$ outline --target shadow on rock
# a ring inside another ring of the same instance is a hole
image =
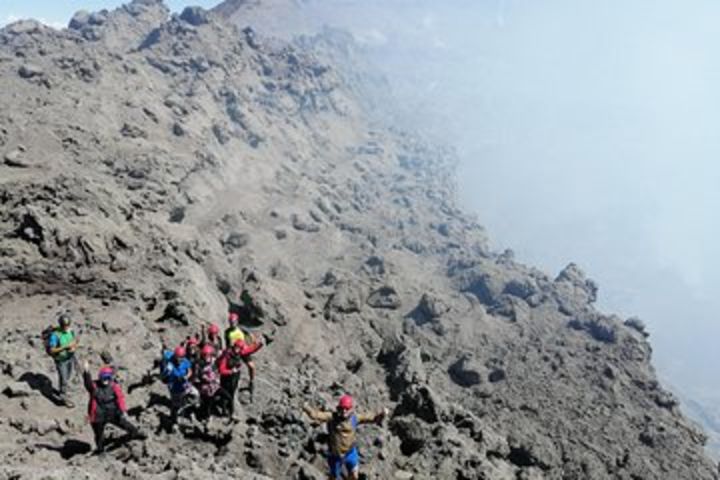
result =
[[[46,444],[37,444],[36,447],[58,452],[64,460],[68,460],[77,455],[83,455],[89,453],[91,450],[91,445],[88,443],[80,440],[68,439],[61,446]]]
[[[152,386],[159,377],[159,375],[155,373],[146,373],[140,380],[132,384],[128,384],[128,394],[132,393],[135,389],[143,389]],[[159,367],[159,360],[156,360],[152,368],[156,371]]]
[[[129,409],[128,409],[127,413],[130,417],[137,418],[138,418],[140,414],[145,410],[142,406],[136,406]]]
[[[57,406],[61,406],[65,403],[58,397],[50,379],[45,375],[41,373],[25,372],[19,379],[21,382],[25,382],[31,389],[39,392],[46,398],[52,402]]]
[[[433,318],[426,315],[426,314],[422,307],[418,305],[411,311],[405,315],[405,318],[415,321],[413,322],[418,326],[422,326],[432,322]]]
[[[160,406],[167,407],[169,410],[171,407],[171,403],[170,399],[166,396],[158,394],[152,391],[149,396],[149,400],[145,408],[146,409],[150,409],[156,406]]]
[[[240,326],[248,328],[258,328],[264,326],[264,313],[259,308],[252,305],[248,306],[228,300],[228,313],[236,313],[239,317],[238,322]]]

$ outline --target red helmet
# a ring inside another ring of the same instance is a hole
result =
[[[220,329],[218,325],[213,323],[208,328],[209,335],[210,334],[216,336],[220,333]]]
[[[186,342],[186,346],[189,347],[197,347],[199,344],[199,340],[197,337],[193,336],[194,337],[189,337]]]
[[[98,378],[101,380],[110,380],[114,377],[114,372],[112,368],[107,366],[101,368],[98,373]]]
[[[241,339],[237,339],[233,344],[234,348],[239,349],[243,349],[246,345],[245,341]]]
[[[207,357],[212,356],[214,355],[215,351],[214,347],[211,345],[204,345],[201,352],[203,357]]]
[[[339,400],[338,407],[340,409],[347,411],[347,410],[351,410],[353,407],[353,397],[348,394],[344,394],[346,395],[341,396]]]
[[[232,325],[236,324],[239,320],[239,316],[237,312],[229,312],[228,317],[228,322],[231,326]]]
[[[174,351],[174,355],[175,357],[182,358],[186,356],[186,349],[182,346],[177,346]]]

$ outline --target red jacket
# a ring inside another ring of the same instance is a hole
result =
[[[97,416],[98,403],[95,395],[98,387],[96,383],[92,378],[89,372],[84,372],[83,376],[85,387],[89,394],[90,395],[88,407],[88,418],[91,424],[96,422]],[[111,386],[115,395],[115,399],[116,405],[120,412],[127,413],[127,408],[124,395],[119,384],[112,381]]]
[[[246,344],[238,355],[235,353],[232,347],[225,350],[218,360],[218,369],[221,376],[226,376],[234,374],[233,369],[233,363],[236,362],[241,365],[237,360],[247,361],[251,355],[258,351],[263,346],[258,342],[250,345]]]

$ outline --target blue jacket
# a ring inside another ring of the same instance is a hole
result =
[[[186,389],[188,381],[186,378],[188,374],[192,369],[192,362],[185,358],[181,359],[177,366],[174,361],[174,356],[172,352],[168,351],[163,353],[162,379],[168,384],[170,392],[176,394],[182,394]]]

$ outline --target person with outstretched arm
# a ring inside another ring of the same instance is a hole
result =
[[[224,334],[226,346],[226,351],[234,349],[239,340],[243,345],[252,346],[257,345],[257,347],[251,352],[241,356],[242,362],[247,366],[249,375],[249,381],[247,389],[250,392],[251,400],[254,393],[254,382],[256,374],[256,366],[253,359],[252,354],[258,350],[263,346],[261,340],[257,338],[251,333],[242,330],[239,325],[239,315],[235,312],[230,312],[228,316],[228,323],[229,325]]]
[[[388,414],[388,410],[384,409],[378,412],[370,414],[360,414],[354,412],[353,398],[346,393],[340,399],[335,411],[316,410],[306,405],[302,409],[312,420],[326,424],[329,436],[329,453],[328,457],[329,479],[334,480],[343,479],[343,466],[351,480],[359,480],[359,455],[356,440],[356,431],[359,424],[374,423],[380,424]]]
[[[105,450],[105,441],[104,432],[107,424],[112,424],[128,432],[132,439],[145,439],[146,435],[127,419],[127,408],[124,395],[120,386],[114,379],[114,372],[111,367],[105,366],[100,369],[96,380],[93,380],[89,370],[89,365],[86,360],[83,367],[83,377],[84,385],[89,394],[88,417],[93,430],[96,447],[95,454],[102,454]]]

